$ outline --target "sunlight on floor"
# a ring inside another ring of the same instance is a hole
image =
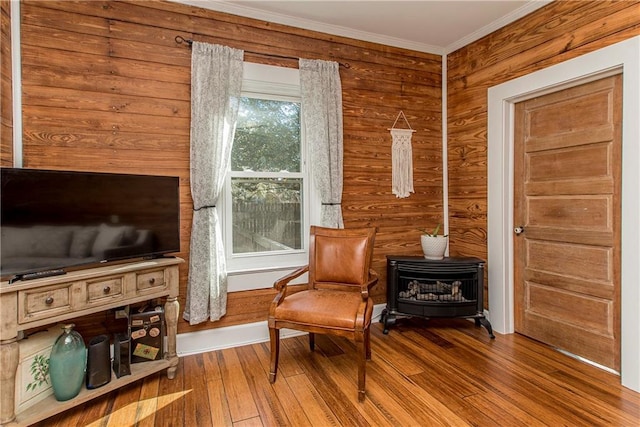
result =
[[[97,427],[107,425],[117,425],[120,427],[127,425],[134,425],[164,407],[181,398],[192,391],[192,389],[160,396],[154,398],[146,399],[131,403],[87,425],[87,427]],[[125,424],[128,419],[130,424]]]

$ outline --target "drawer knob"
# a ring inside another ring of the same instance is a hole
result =
[[[110,286],[105,286],[103,289],[103,293],[105,294],[109,294],[111,290]]]
[[[53,304],[54,300],[54,298],[50,296],[45,299],[45,303],[46,305],[50,305]]]
[[[155,278],[150,278],[149,281],[149,283],[153,285],[155,282]]]

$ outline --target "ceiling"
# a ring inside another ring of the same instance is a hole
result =
[[[490,33],[549,3],[551,0],[400,0],[393,1],[372,0],[284,0],[278,1],[258,0],[172,0],[182,3],[218,11],[337,35],[435,54],[447,54]]]

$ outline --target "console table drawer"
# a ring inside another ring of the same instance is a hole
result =
[[[96,303],[99,304],[108,301],[124,297],[123,288],[124,290],[124,276],[117,276],[119,277],[114,277],[87,282],[87,301],[92,304]]]
[[[161,270],[157,270],[144,272],[137,274],[136,287],[136,291],[155,290],[166,288],[167,284],[165,277],[165,270],[163,269]]]
[[[68,284],[63,285],[32,289],[19,292],[18,297],[18,304],[19,310],[18,322],[23,323],[37,319],[50,317],[60,313],[71,311],[71,305],[73,288],[73,284]]]

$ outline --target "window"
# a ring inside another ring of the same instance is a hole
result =
[[[264,65],[245,63],[242,95],[231,157],[231,166],[225,184],[223,222],[228,269],[231,273],[290,267],[304,264],[307,260],[308,233],[312,201],[304,140],[301,129],[299,82],[299,70]]]

